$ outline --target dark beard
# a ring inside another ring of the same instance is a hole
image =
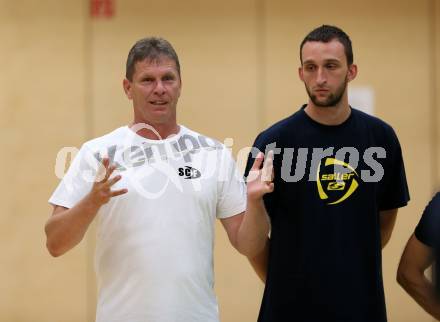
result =
[[[347,78],[346,77],[343,84],[334,92],[336,93],[331,93],[327,99],[325,101],[321,102],[317,100],[316,95],[312,95],[310,91],[306,85],[305,87],[307,92],[310,99],[313,103],[315,106],[322,107],[331,107],[337,105],[341,100],[346,90],[348,82]]]

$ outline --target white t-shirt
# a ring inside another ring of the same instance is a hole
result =
[[[95,264],[99,290],[96,322],[215,322],[219,320],[217,303],[213,288],[213,254],[215,218],[226,218],[243,212],[246,207],[245,187],[229,150],[220,143],[181,126],[178,135],[162,140],[147,140],[125,126],[99,138],[86,142],[81,148],[63,179],[49,200],[51,204],[72,208],[91,190],[99,159],[106,156],[118,166],[113,175],[121,173],[122,179],[113,186],[112,190],[127,188],[128,193],[113,198],[101,207],[97,215],[98,225]]]

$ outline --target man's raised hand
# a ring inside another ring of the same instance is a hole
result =
[[[96,178],[91,190],[89,193],[89,199],[95,206],[100,207],[105,204],[108,203],[111,198],[117,196],[124,194],[128,191],[127,189],[111,190],[112,186],[121,179],[121,175],[117,175],[110,179],[110,177],[116,168],[115,164],[111,166],[108,158],[104,158],[100,164]]]
[[[273,151],[269,151],[265,160],[263,152],[259,152],[254,162],[247,178],[247,191],[248,199],[253,200],[258,200],[262,198],[266,193],[271,193],[274,189],[273,176],[274,178],[273,163]],[[262,163],[264,165],[261,167]]]

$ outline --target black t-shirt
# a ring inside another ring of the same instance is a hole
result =
[[[418,240],[432,249],[435,258],[434,273],[433,275],[436,287],[437,293],[440,297],[440,227],[440,193],[437,193],[429,203],[426,207],[418,224],[415,230],[415,235]]]
[[[271,220],[271,237],[267,279],[258,322],[386,322],[386,313],[382,278],[380,224],[379,211],[406,206],[409,197],[400,145],[392,128],[381,120],[352,108],[349,118],[342,124],[335,126],[326,126],[312,120],[305,112],[303,106],[300,110],[261,133],[256,139],[254,146],[263,152],[274,148],[275,190],[264,197],[264,201]],[[252,153],[248,161],[247,174],[257,153]],[[324,150],[325,157],[318,156]]]

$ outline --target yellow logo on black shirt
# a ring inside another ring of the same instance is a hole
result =
[[[327,187],[328,190],[344,190],[345,186],[345,182],[330,182]]]
[[[319,164],[317,172],[317,185],[319,196],[322,200],[326,200],[328,205],[339,204],[351,196],[358,187],[359,184],[355,177],[359,177],[356,171],[349,164],[334,158],[326,158],[323,171],[321,171],[321,163]],[[321,174],[321,172],[327,172],[326,170],[332,169],[332,173],[325,173]],[[339,167],[340,171],[334,170]]]

